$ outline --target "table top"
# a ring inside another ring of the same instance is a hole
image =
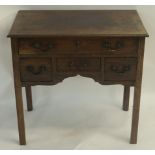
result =
[[[15,20],[9,33],[7,37],[39,37],[62,36],[100,36],[107,37],[123,36],[142,37],[147,37],[148,35],[136,10],[24,10],[18,12],[16,16]]]

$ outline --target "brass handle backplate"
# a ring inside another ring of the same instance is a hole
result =
[[[34,66],[30,65],[26,67],[26,70],[31,73],[35,75],[37,75],[41,74],[46,71],[47,71],[47,70],[46,66],[43,65],[39,66],[36,70]]]
[[[124,47],[124,43],[120,41],[116,42],[115,46],[113,48],[110,41],[105,41],[102,43],[102,47],[109,51],[113,52],[118,51],[122,48]]]
[[[117,65],[111,65],[111,70],[116,73],[122,74],[126,72],[130,71],[130,66],[128,65],[119,66]]]
[[[54,44],[52,43],[48,43],[44,45],[38,42],[35,42],[31,44],[31,47],[37,49],[41,50],[42,52],[46,52],[51,49],[54,48]]]

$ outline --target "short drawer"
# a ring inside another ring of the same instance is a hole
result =
[[[136,78],[137,62],[136,58],[106,58],[104,62],[104,80],[107,81],[134,81]]]
[[[99,72],[101,69],[101,58],[97,57],[59,57],[57,58],[56,59],[56,70],[59,72],[92,72],[90,71],[95,72]]]
[[[136,38],[117,38],[119,37],[113,38],[109,37],[107,38],[85,38],[79,39],[77,46],[78,50],[78,52],[89,53],[96,53],[108,55],[116,55],[120,54],[123,55],[129,54],[135,56],[137,55],[138,41],[138,39]]]
[[[104,38],[102,41],[102,48],[104,52],[110,55],[118,55],[122,56],[123,54],[123,56],[128,55],[128,54],[133,56],[137,56],[138,44],[138,39],[136,38],[127,38],[119,37],[121,38],[116,37],[112,38],[108,37],[110,38]]]
[[[76,42],[75,42],[72,40],[67,38],[63,39],[62,38],[58,39],[48,38],[31,38],[27,39],[27,38],[25,39],[20,39],[19,42],[19,54],[45,54],[49,53],[54,54],[61,52],[63,52],[67,50],[68,51],[72,51],[74,50],[75,52],[76,46]]]
[[[20,69],[21,77],[21,81],[26,82],[34,82],[51,81],[52,79],[52,64],[51,59],[43,58],[22,58],[20,61]]]
[[[58,54],[71,53],[75,54],[80,53],[95,53],[111,55],[126,54],[135,55],[137,54],[138,40],[137,38],[89,38],[65,38],[61,37],[63,38],[32,38],[20,39],[19,42],[19,54],[50,54],[48,53],[54,54]]]

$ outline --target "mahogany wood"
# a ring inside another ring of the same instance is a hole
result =
[[[132,125],[130,143],[134,144],[137,143],[138,124],[142,76],[143,59],[145,39],[148,35],[136,10],[81,10],[71,11],[67,10],[63,11],[59,10],[52,11],[48,10],[26,10],[24,11],[19,11],[8,35],[11,39],[14,77],[16,100],[17,114],[19,134],[20,143],[21,145],[26,144],[25,135],[24,117],[22,95],[22,87],[26,88],[27,106],[29,112],[33,109],[32,101],[31,86],[40,85],[53,85],[58,83],[69,77],[79,75],[91,78],[103,85],[120,84],[124,86],[123,110],[127,112],[129,105],[130,87],[134,85],[134,102],[132,120]]]
[[[19,137],[19,141],[21,145],[25,145],[26,144],[25,131],[24,114],[23,107],[22,90],[20,76],[19,64],[18,49],[18,44],[17,39],[11,39],[11,44],[13,55],[13,63],[14,79],[15,94],[16,100],[16,105],[17,115],[18,125]]]
[[[31,86],[27,86],[25,87],[26,95],[27,103],[27,107],[28,111],[32,111],[33,110],[32,97]]]
[[[124,86],[124,90],[123,103],[123,109],[124,111],[128,111],[129,107],[129,103],[130,93],[130,86]]]
[[[131,132],[130,143],[132,144],[136,144],[137,142],[138,126],[139,118],[140,102],[141,90],[142,76],[143,66],[144,50],[145,39],[143,38],[141,38],[139,42],[138,57],[137,72],[136,77],[136,81],[134,89],[134,99],[133,108],[132,125]]]

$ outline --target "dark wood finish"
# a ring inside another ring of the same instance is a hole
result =
[[[104,74],[104,79],[110,81],[108,80],[115,81],[133,81],[135,80],[136,70],[136,65],[137,63],[136,58],[105,58],[105,63],[104,61],[105,65],[104,66],[105,70]]]
[[[19,141],[21,145],[25,145],[26,144],[25,131],[24,114],[23,108],[22,91],[20,76],[19,64],[18,49],[18,43],[16,39],[11,39],[12,52],[14,53],[12,59],[13,57],[13,63],[14,79],[15,94],[16,100],[16,107],[17,115],[18,125],[19,137]]]
[[[51,59],[43,58],[22,58],[24,59],[20,59],[20,67],[21,77],[21,81],[32,81],[30,82],[39,81],[51,81],[52,79],[52,63]]]
[[[104,38],[98,37],[100,38],[82,37],[66,37],[58,38],[60,37],[54,38],[36,38],[20,39],[19,42],[19,54],[21,55],[34,54],[39,54],[43,55],[50,54],[67,54],[74,53],[72,54],[80,53],[93,54],[94,52],[96,53],[110,55],[116,55],[120,54],[125,55],[129,54],[133,56],[137,56],[136,52],[138,48],[138,39],[136,38],[124,37],[126,38],[115,38],[107,37],[109,38]]]
[[[132,123],[131,134],[130,143],[132,144],[136,144],[137,142],[138,127],[139,117],[140,104],[141,88],[142,79],[143,65],[144,50],[145,40],[144,38],[141,38],[139,42],[138,57],[137,71],[135,87],[134,88],[134,99],[133,108]]]
[[[62,58],[56,58],[56,71],[59,72],[79,72],[77,73],[82,72],[100,72],[101,70],[101,58],[91,57],[63,57],[64,58],[60,57]]]
[[[124,86],[124,90],[123,103],[123,109],[124,111],[128,111],[129,107],[129,103],[130,93],[130,86]]]
[[[17,111],[19,131],[20,144],[26,144],[25,138],[23,106],[21,92],[21,87],[26,87],[27,104],[28,110],[33,110],[32,101],[31,86],[38,85],[53,85],[58,83],[69,77],[79,75],[91,78],[102,85],[121,84],[124,86],[123,110],[127,111],[129,104],[129,95],[131,86],[135,86],[134,99],[134,103],[130,144],[131,143],[137,143],[138,119],[139,115],[140,95],[142,76],[142,71],[144,47],[144,39],[148,35],[136,11],[134,10],[103,10],[85,11],[78,10],[76,11],[19,11],[17,15],[14,23],[8,36],[11,37],[12,43],[13,66],[14,70],[15,86]]]
[[[27,10],[25,11],[19,11],[16,17],[15,21],[11,30],[8,36],[11,37],[39,37],[39,36],[43,37],[60,36],[60,37],[65,36],[105,36],[113,36],[119,37],[118,36],[146,37],[148,35],[139,17],[138,13],[134,10],[78,10],[65,10],[59,11],[61,10],[55,10],[51,11],[47,10],[43,11],[44,10],[33,11]]]
[[[32,95],[31,86],[26,86],[25,89],[27,102],[27,107],[28,111],[32,111],[33,109],[32,99]]]
[[[22,82],[22,85],[23,87],[31,85],[31,86],[42,85],[54,85],[58,83],[63,81],[64,79],[69,77],[73,77],[77,75],[80,75],[85,77],[89,77],[93,79],[97,82],[103,85],[117,85],[119,84],[124,85],[128,85],[133,86],[135,85],[135,81],[103,81],[102,77],[101,79],[103,73],[98,73],[98,76],[97,73],[92,74],[80,73],[81,74],[73,73],[67,73],[69,74],[65,73],[67,74],[56,73],[54,77],[56,79],[50,82]]]

